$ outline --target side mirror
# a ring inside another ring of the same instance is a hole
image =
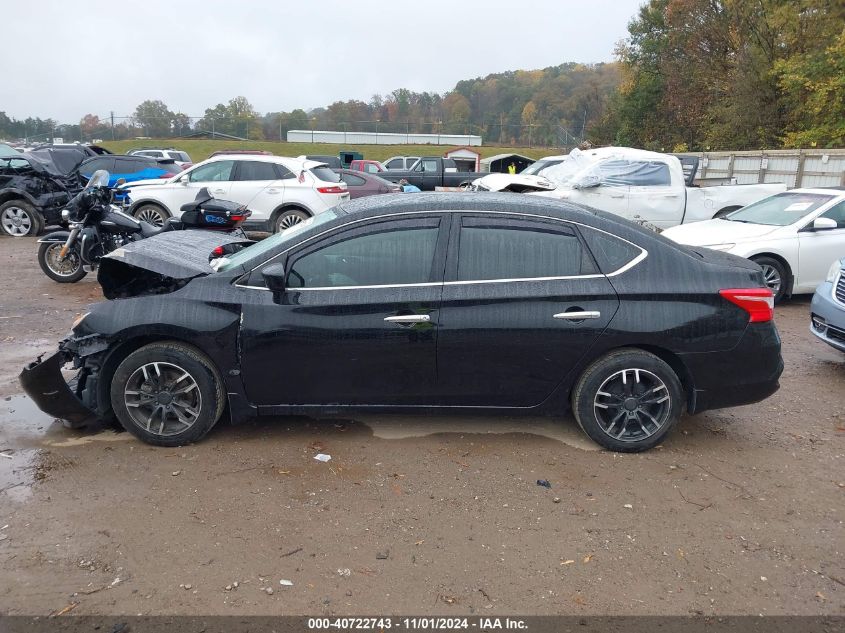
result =
[[[115,187],[119,187],[127,182],[125,178],[122,177],[118,179],[115,184]]]
[[[268,266],[262,270],[262,276],[268,289],[272,291],[275,296],[285,291],[285,275],[286,277],[285,265],[281,263],[276,263]]]
[[[183,186],[187,186],[189,183],[189,179],[187,175],[180,178],[178,182]]]
[[[819,217],[814,220],[812,225],[812,229],[817,231],[820,230],[825,230],[836,229],[838,226],[837,222],[831,218]]]
[[[572,184],[572,189],[585,189],[589,188],[598,187],[601,183],[600,177],[593,175],[588,175],[576,181]]]

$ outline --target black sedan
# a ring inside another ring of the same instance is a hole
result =
[[[757,264],[728,254],[681,246],[621,218],[568,203],[511,194],[387,194],[344,204],[208,265],[210,252],[223,236],[169,233],[130,245],[103,260],[98,277],[109,300],[92,306],[52,357],[30,364],[20,376],[26,391],[44,411],[77,424],[114,415],[127,430],[148,443],[171,447],[198,440],[212,428],[227,407],[234,423],[250,416],[374,411],[498,412],[561,415],[570,407],[582,429],[601,446],[618,451],[640,451],[660,443],[685,410],[690,413],[759,401],[776,391],[783,367],[771,296]],[[59,369],[69,362],[80,370],[71,387],[66,386]],[[235,251],[222,245],[217,254]]]

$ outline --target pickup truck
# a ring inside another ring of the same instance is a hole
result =
[[[694,184],[697,164],[693,164],[695,157],[684,157],[684,166],[677,156],[622,147],[606,147],[582,151],[577,149],[572,150],[565,161],[543,170],[543,177],[557,185],[553,190],[532,192],[527,194],[568,200],[606,211],[637,221],[644,221],[662,229],[682,224],[718,218],[747,205],[786,190],[786,185],[778,183],[760,184],[701,186]]]
[[[425,191],[433,191],[439,187],[468,187],[472,181],[484,175],[479,173],[471,172],[458,172],[454,160],[437,157],[422,157],[412,170],[389,170],[378,174],[381,177],[394,182],[398,182],[403,179]]]

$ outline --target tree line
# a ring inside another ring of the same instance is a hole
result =
[[[595,64],[568,63],[533,71],[517,70],[460,81],[448,93],[416,92],[402,88],[369,99],[338,101],[324,107],[259,113],[243,95],[206,109],[201,116],[175,112],[160,100],[144,100],[132,113],[113,117],[86,113],[79,123],[61,124],[49,119],[14,120],[0,111],[0,139],[49,138],[53,135],[73,140],[181,137],[195,132],[212,132],[256,140],[284,140],[289,129],[385,132],[480,134],[488,144],[513,145],[573,146],[586,138],[596,144],[613,144],[668,151],[845,146],[845,2],[838,0],[647,0],[629,24],[628,37],[616,46],[616,62]]]

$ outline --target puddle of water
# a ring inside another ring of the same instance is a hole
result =
[[[71,430],[66,428],[58,421],[39,410],[33,401],[24,395],[17,395],[0,401],[0,448],[31,448],[40,446],[59,447],[77,446],[96,441],[123,441],[131,438],[128,434],[116,432],[110,428],[102,429],[93,426],[82,430]]]
[[[500,435],[507,434],[528,434],[546,437],[578,449],[596,452],[600,447],[587,438],[572,420],[542,417],[458,416],[428,416],[406,415],[397,416],[377,415],[356,415],[354,419],[370,427],[375,437],[391,440],[426,436],[445,433],[456,434]]]

